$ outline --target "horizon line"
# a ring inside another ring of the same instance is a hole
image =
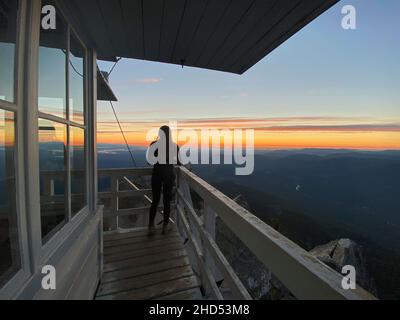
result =
[[[290,151],[297,150],[341,150],[348,151],[346,150],[363,151],[400,151],[400,149],[386,148],[371,148],[349,147],[326,147],[322,146],[318,147],[309,146],[299,147],[298,146],[294,147],[283,146],[281,147],[259,146],[255,146],[254,150],[264,150],[277,151],[286,150]],[[98,147],[100,145],[110,146],[108,145],[122,146],[126,149],[126,144],[122,143],[112,143],[103,142],[97,143]],[[129,144],[129,147],[132,147],[146,149],[148,148],[148,146],[133,144]],[[223,147],[219,148],[223,151],[224,149]],[[213,149],[211,145],[209,149]]]

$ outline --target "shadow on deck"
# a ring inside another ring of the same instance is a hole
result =
[[[115,232],[104,235],[103,243],[104,251],[104,265],[102,278],[95,299],[126,299],[131,300],[142,299],[173,299],[186,300],[201,299],[200,286],[197,278],[194,274],[181,238],[174,225],[166,236],[161,234],[161,229],[157,229],[156,234],[151,237],[147,237],[147,228],[142,228],[127,232]]]

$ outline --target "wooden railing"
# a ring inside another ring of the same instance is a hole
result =
[[[146,186],[145,188],[141,188],[136,184],[131,181],[128,177],[141,177],[150,176],[152,172],[152,168],[135,168],[133,169],[103,169],[98,171],[98,179],[100,180],[106,178],[110,179],[110,189],[107,191],[99,191],[98,195],[99,201],[105,203],[109,202],[109,205],[105,206],[103,217],[108,220],[107,226],[107,231],[117,230],[119,227],[119,218],[125,216],[138,216],[134,227],[143,227],[147,225],[148,214],[151,203],[151,190]],[[123,209],[120,208],[120,200],[128,197],[140,197],[142,200],[144,205],[133,208]],[[125,184],[126,188],[125,190],[120,190],[121,183]]]
[[[177,219],[178,229],[190,240],[192,255],[192,264],[199,273],[202,283],[212,298],[219,299],[223,297],[219,289],[215,284],[221,274],[224,280],[229,283],[229,287],[234,297],[238,299],[249,299],[250,296],[216,243],[215,236],[216,216],[218,215],[223,222],[284,286],[298,299],[375,299],[372,295],[359,286],[354,290],[346,290],[342,288],[342,282],[343,276],[327,266],[319,260],[272,228],[228,197],[185,168],[180,167],[178,174],[178,184]],[[200,218],[193,207],[191,196],[191,190],[197,193],[204,201],[204,213]]]

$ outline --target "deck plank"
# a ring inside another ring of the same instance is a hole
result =
[[[103,300],[144,300],[160,298],[166,296],[179,292],[195,288],[198,288],[199,284],[196,276],[190,276],[182,278],[160,283],[135,290],[120,293],[101,296],[96,297],[96,299]]]
[[[135,257],[120,261],[106,263],[104,266],[103,271],[106,272],[118,270],[138,266],[143,266],[164,261],[172,258],[181,257],[186,257],[186,251],[181,249],[174,251],[165,252],[161,254],[155,254],[144,256]]]
[[[172,243],[165,244],[161,246],[150,247],[127,251],[120,252],[116,254],[111,254],[103,256],[106,263],[129,259],[141,256],[160,254],[170,251],[182,250],[184,249],[183,245],[179,242],[170,242]]]
[[[182,242],[182,241],[180,237],[167,237],[163,239],[157,239],[151,240],[147,239],[146,241],[131,243],[127,244],[123,244],[110,247],[104,247],[104,251],[106,255],[121,252],[132,250],[135,250],[141,248],[145,248],[159,246],[169,242],[175,242],[179,241]]]
[[[183,258],[179,257],[178,258],[172,259],[155,264],[143,266],[136,267],[104,273],[102,277],[102,283],[116,281],[133,277],[141,275],[144,275],[155,272],[172,269],[190,264],[190,263],[187,257]]]
[[[159,242],[153,241],[149,241],[141,243],[136,243],[128,245],[126,245],[118,247],[113,247],[105,248],[105,250],[104,254],[108,256],[116,255],[117,254],[128,251],[143,250],[141,249],[160,247],[171,244],[176,243],[181,243],[183,246],[183,242],[182,239],[178,237],[179,238],[167,238],[163,240],[157,241]]]
[[[104,239],[105,242],[109,242],[128,238],[142,237],[147,236],[148,231],[147,228],[139,228],[132,231],[126,232],[126,231],[115,233],[117,232],[113,232],[106,235]],[[154,236],[161,236],[159,237],[165,236],[161,234],[161,229],[160,227],[156,227],[156,232]],[[169,233],[170,234],[174,234],[178,235],[178,233],[176,229],[172,229]]]
[[[187,265],[188,266],[181,267],[140,276],[122,280],[113,282],[105,283],[101,285],[98,292],[98,296],[100,296],[112,294],[134,290],[164,282],[182,278],[193,275],[193,271],[191,267]]]
[[[193,289],[186,290],[168,295],[156,298],[155,300],[201,300],[202,298],[200,290],[197,288]]]
[[[150,241],[148,240],[155,241],[162,241],[166,239],[174,238],[178,238],[180,236],[179,235],[172,233],[171,233],[164,236],[162,235],[155,235],[150,238],[147,236],[136,237],[120,239],[120,240],[109,241],[105,241],[104,244],[104,248],[114,247],[118,246],[129,245],[137,243],[146,243]]]
[[[104,234],[104,259],[103,274],[95,299],[202,299],[199,287],[199,282],[190,265],[186,250],[184,248],[183,241],[180,237],[175,227],[166,235],[162,235],[159,227],[152,237],[147,236],[147,229],[131,230],[127,232]]]

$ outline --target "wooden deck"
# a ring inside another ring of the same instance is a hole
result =
[[[147,229],[139,229],[131,232],[104,234],[104,267],[101,282],[96,294],[96,299],[125,299],[132,300],[139,299],[143,300],[150,299],[175,299],[184,300],[201,299],[201,295],[198,280],[191,267],[181,239],[175,227],[166,235],[161,235],[161,229],[157,229],[156,234],[151,237],[147,237]]]

